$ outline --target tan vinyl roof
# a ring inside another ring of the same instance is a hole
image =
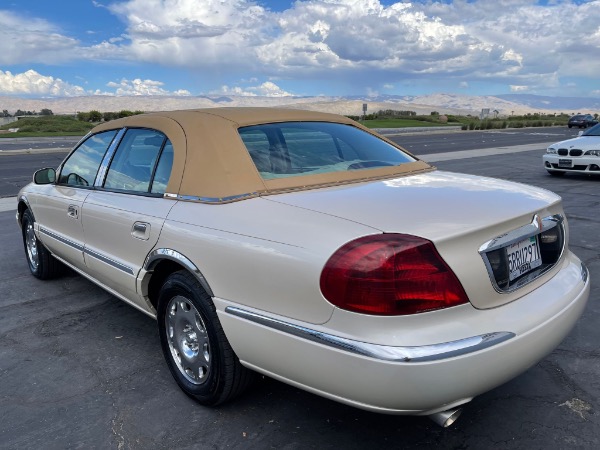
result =
[[[277,192],[284,190],[307,189],[320,186],[340,184],[356,181],[397,176],[405,174],[431,170],[431,166],[420,160],[396,166],[367,169],[358,171],[336,172],[267,180],[263,180],[256,168],[237,130],[241,127],[260,124],[292,121],[301,122],[330,122],[348,124],[375,134],[355,121],[339,115],[301,110],[270,108],[213,108],[205,109],[151,113],[118,119],[104,123],[93,129],[91,133],[125,127],[137,127],[152,128],[163,132],[172,142],[174,150],[174,161],[166,195],[212,202],[224,202],[246,197]],[[385,140],[398,148],[393,142]]]

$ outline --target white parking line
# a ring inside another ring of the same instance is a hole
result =
[[[521,145],[517,146],[491,148],[449,152],[430,154],[421,156],[422,159],[428,162],[435,162],[469,158],[507,154],[529,151],[542,150],[554,142]],[[6,198],[0,198],[0,212],[15,211],[17,204],[17,197],[10,197]]]
[[[420,158],[428,162],[435,162],[469,158],[507,154],[529,151],[540,150],[544,150],[555,141],[545,143],[539,143],[514,146],[479,149],[451,152],[437,153],[433,154],[421,155]]]

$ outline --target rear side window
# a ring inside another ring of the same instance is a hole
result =
[[[69,157],[62,167],[58,182],[58,184],[78,187],[93,186],[97,172],[104,156],[114,137],[117,133],[117,130],[110,130],[93,135],[86,139]]]
[[[173,148],[171,142],[167,140],[159,160],[151,186],[151,193],[158,194],[164,194],[169,180],[173,162]]]
[[[357,170],[396,165],[415,161],[415,159],[384,141],[358,128],[343,124],[315,122],[289,122],[285,123],[267,124],[240,128],[239,133],[258,171],[263,179],[272,179],[333,172]]]
[[[104,189],[145,193],[151,192],[151,185],[154,173],[162,151],[166,147],[167,139],[163,133],[149,129],[128,129],[118,147],[108,169],[104,185]]]

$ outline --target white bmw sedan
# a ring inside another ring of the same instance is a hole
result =
[[[554,349],[572,329],[587,303],[590,286],[587,269],[569,249],[569,230],[560,197],[546,190],[499,180],[440,171],[350,119],[335,115],[286,109],[224,108],[138,115],[101,124],[85,137],[57,168],[40,169],[19,195],[17,217],[31,274],[43,280],[59,275],[66,265],[134,307],[156,319],[167,366],[181,389],[204,405],[217,405],[236,396],[249,386],[257,372],[334,400],[379,413],[429,415],[443,426],[454,422],[462,404],[522,373]]]
[[[563,176],[567,173],[574,172],[582,173],[590,175],[600,175],[600,124],[580,133],[579,137],[555,143],[548,147],[546,153],[543,157],[544,166],[550,175],[557,176]]]

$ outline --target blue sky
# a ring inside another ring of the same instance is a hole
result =
[[[586,1],[550,0],[426,0],[409,2],[388,0],[118,0],[0,0],[0,96],[49,97],[92,95],[209,95],[280,96],[345,95],[419,95],[435,93],[457,93],[475,95],[526,93],[542,95],[600,97],[600,0]]]

